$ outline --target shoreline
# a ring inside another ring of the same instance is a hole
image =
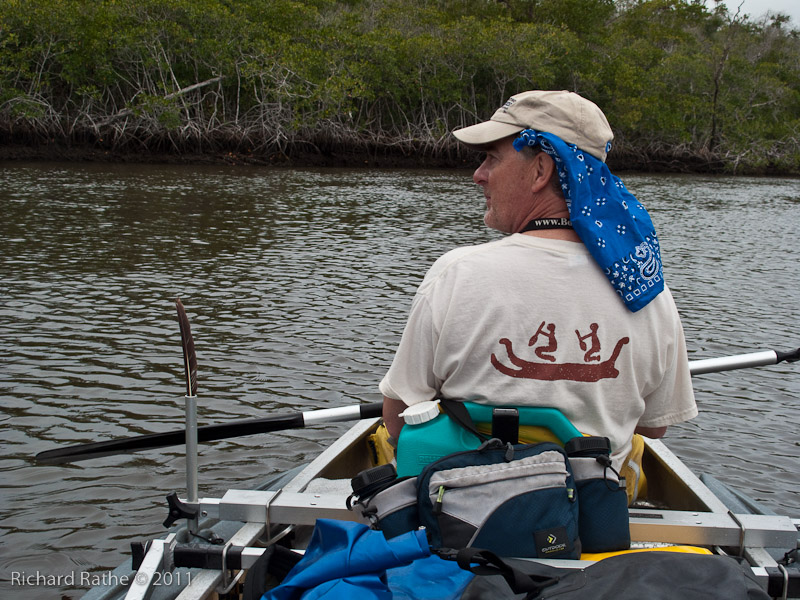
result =
[[[348,168],[370,167],[383,168],[458,168],[471,169],[477,167],[477,155],[471,158],[454,159],[445,157],[411,155],[399,151],[373,150],[326,152],[294,149],[284,153],[279,151],[255,153],[226,150],[199,152],[130,151],[100,148],[87,145],[72,145],[48,144],[35,146],[14,144],[0,145],[0,161],[11,162],[67,162],[82,163],[191,165],[266,166],[289,168],[325,167]]]
[[[0,144],[0,162],[49,162],[127,164],[235,166],[268,166],[280,168],[339,168],[456,169],[473,170],[479,165],[479,153],[470,152],[462,156],[453,156],[446,153],[434,154],[424,151],[417,153],[391,146],[354,149],[340,148],[323,151],[318,149],[308,150],[308,144],[299,144],[284,151],[254,153],[229,150],[211,150],[204,152],[172,152],[145,150],[137,152],[99,147],[91,144],[65,144],[55,142],[33,145],[6,143]],[[608,157],[608,165],[612,172],[628,172],[800,178],[800,171],[768,165],[761,167],[738,166],[732,171],[721,158],[686,154],[679,156],[637,154],[623,151]]]

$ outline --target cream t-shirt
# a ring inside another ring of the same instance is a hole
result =
[[[455,249],[437,260],[426,275],[413,300],[411,312],[392,365],[379,386],[384,395],[411,405],[439,396],[494,405],[558,407],[583,434],[606,436],[611,440],[612,458],[617,469],[628,455],[635,426],[663,427],[687,420],[697,415],[682,326],[671,294],[668,288],[642,310],[632,314],[624,305],[583,244],[516,234],[489,243]]]

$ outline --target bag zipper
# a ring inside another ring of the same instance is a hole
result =
[[[436,516],[442,515],[443,509],[443,499],[446,489],[444,485],[440,485],[438,491],[437,498],[432,508],[432,513]]]

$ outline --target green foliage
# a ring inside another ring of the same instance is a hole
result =
[[[27,128],[36,137],[103,140],[104,144],[162,147],[165,142],[173,150],[249,147],[263,152],[290,151],[293,145],[314,144],[319,148],[384,146],[430,155],[459,152],[448,132],[489,116],[509,95],[527,89],[572,89],[596,101],[608,115],[624,155],[656,157],[668,161],[681,156],[722,162],[730,169],[775,169],[800,173],[800,35],[780,16],[756,24],[718,4],[713,10],[694,0],[236,0],[0,0],[0,138]]]

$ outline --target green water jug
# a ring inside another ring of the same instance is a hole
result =
[[[401,413],[405,423],[399,436],[396,456],[398,477],[418,475],[427,464],[458,451],[477,449],[481,443],[480,439],[439,411],[439,400],[422,402],[411,406]]]
[[[439,400],[418,403],[407,408],[402,414],[405,424],[400,433],[396,455],[398,477],[418,475],[427,464],[455,452],[477,449],[482,441],[439,410]],[[518,407],[519,425],[544,428],[552,432],[557,440],[563,444],[582,435],[567,418],[558,410],[550,407]],[[470,417],[474,423],[492,423],[495,406],[464,402]]]

